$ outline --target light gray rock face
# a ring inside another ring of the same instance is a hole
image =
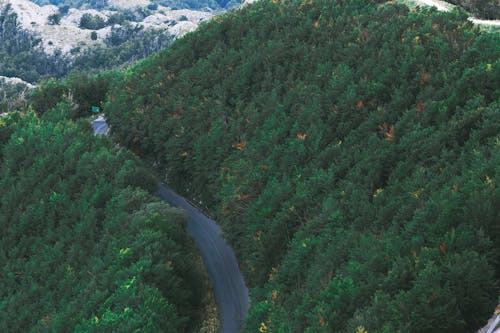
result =
[[[16,77],[12,77],[0,76],[0,86],[9,84],[10,85],[22,84],[22,85],[26,86],[27,89],[34,89],[35,87],[34,85],[21,79]]]
[[[41,37],[43,47],[46,53],[52,54],[57,50],[61,50],[63,54],[70,55],[70,51],[77,47],[84,48],[102,44],[112,31],[110,25],[97,31],[97,40],[91,40],[91,30],[81,29],[79,25],[81,17],[85,14],[101,17],[105,21],[112,15],[124,10],[132,10],[143,9],[151,3],[147,0],[133,1],[116,0],[110,2],[110,9],[99,11],[92,9],[81,9],[71,8],[66,15],[61,15],[60,24],[49,24],[48,16],[59,13],[58,7],[51,5],[39,6],[28,0],[0,0],[0,9],[10,4],[13,10],[18,16],[18,22],[22,28],[35,33]],[[200,23],[211,18],[214,14],[213,12],[188,10],[173,10],[167,7],[159,6],[154,10],[147,9],[152,14],[139,21],[130,23],[134,25],[142,25],[146,29],[165,29],[176,38],[195,30]]]

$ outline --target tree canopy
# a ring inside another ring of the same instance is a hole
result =
[[[0,225],[2,232],[0,243],[0,331],[5,332],[134,332],[188,332],[196,329],[200,323],[202,302],[205,286],[197,252],[186,232],[185,215],[152,197],[151,192],[156,189],[156,180],[138,159],[124,149],[116,148],[107,138],[94,138],[86,121],[74,122],[64,119],[70,110],[69,101],[63,101],[40,119],[33,114],[14,114],[0,119]]]
[[[123,73],[114,83],[105,106],[114,138],[154,165],[176,189],[206,206],[221,221],[225,234],[235,248],[251,290],[252,304],[245,332],[471,332],[483,324],[497,302],[499,270],[500,172],[500,87],[499,33],[481,33],[460,10],[446,13],[371,0],[341,0],[285,1],[261,1],[217,18],[173,44],[171,48],[145,60]]]

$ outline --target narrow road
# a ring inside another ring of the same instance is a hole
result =
[[[421,4],[428,6],[435,7],[440,11],[444,11],[446,12],[451,10],[456,6],[452,4],[442,0],[412,0],[414,1]],[[486,26],[500,26],[500,20],[488,20],[480,19],[473,17],[469,17],[468,20],[474,23],[474,24]]]
[[[188,232],[195,242],[202,256],[213,287],[221,324],[221,333],[235,333],[239,332],[242,324],[247,315],[249,304],[249,294],[233,250],[221,236],[221,230],[219,226],[180,196],[164,185],[160,183],[158,187],[157,196],[172,206],[183,209],[186,213],[188,221]],[[95,135],[106,135],[108,131],[108,125],[102,116],[92,122]]]
[[[100,117],[93,121],[92,120],[92,124],[94,131],[94,135],[106,135],[108,130],[108,124],[107,124],[105,119],[101,116]]]
[[[218,306],[219,316],[221,323],[221,333],[236,333],[240,331],[241,325],[248,312],[249,300],[248,290],[246,286],[233,250],[224,240],[221,236],[221,230],[219,226],[190,204],[183,198],[162,184],[159,184],[157,195],[172,206],[184,209],[188,219],[188,231],[198,247],[203,258],[213,287],[216,300]]]

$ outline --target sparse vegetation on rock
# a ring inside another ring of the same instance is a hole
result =
[[[53,15],[49,15],[48,19],[48,23],[51,25],[59,25],[61,21],[61,17],[60,14],[51,14]]]

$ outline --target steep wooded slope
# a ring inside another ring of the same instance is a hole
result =
[[[188,332],[199,324],[202,306],[201,297],[204,287],[196,252],[186,232],[184,214],[154,199],[148,192],[156,188],[156,181],[132,154],[116,148],[106,139],[95,139],[87,128],[61,118],[52,110],[41,120],[31,115],[0,118],[0,225],[2,232],[0,243],[0,332],[134,332]]]
[[[155,165],[173,187],[203,204],[215,214],[235,248],[252,291],[252,306],[247,324],[247,332],[352,332],[364,327],[370,332],[468,332],[482,325],[494,307],[498,293],[500,138],[500,87],[499,34],[481,34],[460,12],[440,13],[428,8],[410,11],[404,6],[367,0],[263,1],[223,16],[175,43],[171,49],[144,61],[124,73],[110,93],[106,108],[114,137]]]

